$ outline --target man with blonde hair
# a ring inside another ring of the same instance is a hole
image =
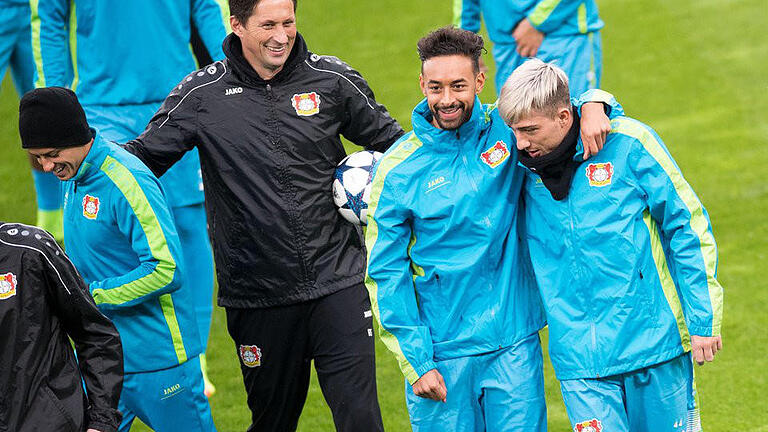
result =
[[[722,289],[716,278],[717,252],[708,215],[657,134],[642,122],[622,116],[613,119],[604,150],[585,162],[581,157],[578,112],[570,103],[567,77],[559,67],[532,59],[516,70],[502,89],[499,105],[501,116],[512,129],[516,139],[520,163],[526,167],[524,194],[527,241],[549,326],[550,354],[574,431],[700,431],[691,357],[700,364],[711,360],[721,347]]]

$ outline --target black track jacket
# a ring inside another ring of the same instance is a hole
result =
[[[15,432],[50,431],[63,432],[80,432],[90,428],[106,432],[117,431],[121,418],[117,408],[123,380],[123,366],[122,347],[118,333],[111,321],[99,312],[83,280],[50,235],[37,227],[0,222],[0,431]],[[77,360],[70,344],[70,338],[75,342]],[[87,389],[87,397],[83,389],[83,380]]]
[[[189,75],[172,91],[141,136],[126,144],[126,149],[140,158],[159,177],[187,151],[197,146],[200,153],[210,236],[213,244],[219,288],[219,306],[255,308],[289,304],[318,298],[362,282],[365,264],[363,245],[355,227],[341,218],[332,199],[333,172],[345,155],[340,135],[365,148],[383,152],[403,134],[401,127],[374,98],[373,93],[359,73],[335,57],[317,55],[309,52],[301,35],[297,35],[293,49],[283,69],[269,81],[262,80],[243,56],[240,39],[232,33],[224,41],[225,58]]]

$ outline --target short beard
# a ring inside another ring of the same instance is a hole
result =
[[[444,123],[441,119],[439,115],[439,110],[435,107],[430,107],[433,117],[438,125],[442,130],[455,130],[459,128],[468,121],[471,117],[473,107],[467,107],[464,103],[459,102],[463,111],[462,116],[458,122],[455,126],[451,126]]]

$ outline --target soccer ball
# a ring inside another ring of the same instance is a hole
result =
[[[383,154],[375,151],[364,150],[349,155],[340,162],[335,172],[333,184],[333,198],[340,214],[348,221],[357,225],[366,225],[367,211],[369,201],[373,167]]]

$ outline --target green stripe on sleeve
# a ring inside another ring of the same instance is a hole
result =
[[[703,207],[690,186],[684,179],[682,175],[655,135],[638,122],[627,118],[620,118],[612,121],[613,131],[627,135],[639,141],[645,149],[658,163],[672,182],[676,192],[683,202],[690,215],[690,227],[699,239],[701,256],[704,262],[707,281],[708,292],[713,315],[712,324],[712,335],[719,335],[722,321],[723,291],[715,276],[717,260],[717,253],[713,234],[708,230],[709,224],[704,215]]]
[[[577,13],[577,19],[579,32],[586,35],[588,29],[587,22],[587,11],[586,4],[582,3],[578,8]]]
[[[380,161],[376,174],[372,182],[369,208],[368,213],[367,238],[373,239],[367,245],[367,262],[370,262],[371,252],[374,248],[378,235],[378,227],[374,218],[386,177],[389,172],[417,150],[422,145],[414,133],[410,138],[400,143],[396,149]],[[376,281],[366,273],[365,283],[369,293],[373,313],[379,325],[381,339],[390,351],[394,353],[400,368],[409,383],[413,383],[419,378],[418,374],[405,356],[396,337],[385,329],[381,322],[378,303],[378,286]]]
[[[561,0],[542,0],[528,16],[528,18],[533,26],[538,26],[542,24],[551,14],[554,10],[559,4]]]
[[[227,33],[228,34],[232,32],[230,20],[230,14],[228,2],[227,0],[217,0],[221,13],[224,26]]]
[[[79,79],[77,57],[77,29],[76,6],[75,1],[70,2],[69,38],[70,51],[73,71],[73,78],[71,86],[72,91],[76,92],[79,83]]]
[[[171,335],[175,351],[179,364],[186,362],[187,356],[184,345],[173,302],[171,294],[164,294],[159,297],[159,301]]]
[[[648,229],[650,238],[652,255],[655,263],[661,286],[668,304],[675,318],[682,345],[686,352],[691,350],[691,341],[685,320],[681,302],[673,279],[669,270],[665,254],[659,236],[658,227],[655,220],[651,218],[650,212],[646,209],[643,214],[643,221]]]
[[[453,25],[457,27],[457,28],[461,28],[462,14],[463,4],[463,0],[453,0]]]
[[[45,77],[43,69],[42,51],[41,42],[41,20],[39,14],[39,0],[30,0],[31,18],[31,39],[32,51],[38,78],[34,84],[36,88],[46,87]]]
[[[158,262],[153,272],[139,279],[117,287],[108,289],[95,289],[92,294],[97,304],[107,303],[119,305],[146,295],[169,284],[173,279],[177,266],[171,254],[162,228],[146,196],[132,173],[124,166],[112,157],[107,156],[100,168],[112,181],[125,197],[139,221],[148,243],[152,255]]]
[[[424,277],[425,273],[424,268],[420,266],[413,260],[412,253],[412,247],[416,244],[417,240],[415,233],[412,233],[407,250],[407,253],[411,261],[412,277],[415,283],[416,277]]]

